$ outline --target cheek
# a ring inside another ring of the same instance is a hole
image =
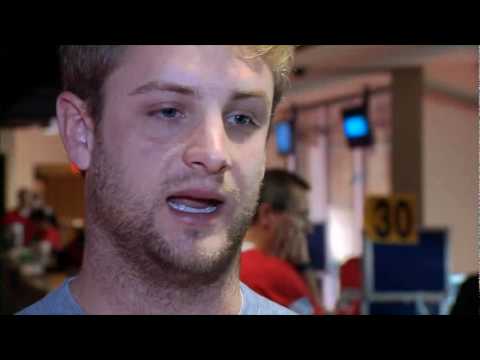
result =
[[[180,152],[178,147],[168,148],[170,147],[148,142],[141,142],[139,141],[131,145],[130,149],[124,154],[125,165],[128,169],[128,177],[133,186],[141,192],[148,192],[154,194],[164,191],[171,185],[169,179],[175,179],[178,175],[178,169]]]
[[[109,161],[115,170],[115,172],[121,174],[121,181],[125,192],[137,194],[143,194],[148,197],[153,197],[158,195],[162,190],[162,184],[164,180],[172,170],[171,162],[172,154],[167,149],[160,145],[146,142],[132,132],[127,136],[120,135],[117,130],[118,137],[112,136],[108,145]]]
[[[262,180],[265,172],[266,158],[264,143],[259,141],[257,144],[251,144],[239,147],[236,149],[234,163],[244,181],[246,187],[254,186]]]
[[[272,214],[271,223],[273,229],[277,230],[277,232],[284,232],[288,226],[288,218],[282,214]]]

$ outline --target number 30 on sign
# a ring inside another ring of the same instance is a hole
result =
[[[415,211],[416,207],[415,195],[403,194],[401,195],[395,195],[388,197],[371,196],[366,199],[365,205],[364,228],[368,239],[372,241],[387,244],[398,244],[411,245],[417,243],[416,219]]]

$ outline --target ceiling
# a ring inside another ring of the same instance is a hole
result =
[[[296,55],[296,65],[307,67],[323,74],[329,74],[341,72],[363,72],[367,70],[376,71],[388,69],[393,67],[415,65],[427,62],[432,58],[443,54],[466,49],[471,49],[472,45],[319,45],[306,47]]]
[[[477,103],[478,59],[478,47],[474,45],[319,45],[306,47],[297,53],[295,63],[301,74],[293,77],[291,89],[287,92],[286,100],[278,110],[289,108],[292,103],[300,105],[339,96],[343,94],[357,93],[361,91],[367,86],[375,88],[389,85],[391,81],[391,71],[398,68],[417,66],[422,67],[424,71],[424,81],[426,88],[435,90],[469,103]]]

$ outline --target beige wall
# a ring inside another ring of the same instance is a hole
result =
[[[423,191],[424,201],[424,218],[426,226],[438,227],[449,227],[450,233],[451,267],[452,272],[478,272],[478,252],[476,235],[478,190],[478,149],[477,145],[478,127],[477,109],[472,108],[430,97],[426,97],[424,103],[424,140],[423,169],[424,187]]]
[[[68,159],[59,135],[49,136],[44,134],[42,129],[35,127],[28,127],[11,130],[12,134],[12,144],[8,150],[7,155],[7,208],[15,206],[17,190],[22,187],[31,188],[35,186],[34,176],[35,166],[43,164],[68,164]]]

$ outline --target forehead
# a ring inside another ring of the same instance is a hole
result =
[[[203,89],[205,91],[225,91],[230,90],[249,91],[262,90],[273,97],[273,75],[267,64],[261,58],[245,59],[243,47],[218,45],[174,45],[170,46],[158,45],[134,45],[128,46],[119,64],[107,82],[112,82],[119,87],[120,83],[127,83],[134,87],[153,80],[165,81],[179,83],[186,86]]]

